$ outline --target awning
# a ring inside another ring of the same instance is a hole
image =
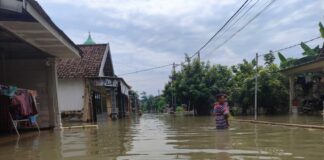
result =
[[[46,53],[55,57],[64,58],[75,58],[80,57],[80,49],[55,25],[47,14],[35,0],[0,0],[0,26],[18,37],[22,40],[37,48]]]
[[[324,59],[320,58],[322,59],[317,59],[317,60],[302,64],[303,65],[300,65],[285,69],[281,71],[283,74],[288,75],[300,74],[308,72],[320,72],[324,71]]]

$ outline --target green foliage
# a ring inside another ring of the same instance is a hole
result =
[[[324,38],[324,28],[321,22],[319,22],[319,27],[320,29],[319,30],[321,34],[321,37]]]
[[[279,51],[278,56],[280,60],[280,67],[273,63],[275,58],[272,52],[264,56],[266,66],[260,66],[257,68],[258,72],[256,75],[256,60],[249,61],[245,60],[239,64],[229,67],[221,65],[212,65],[195,59],[191,61],[187,55],[186,58],[186,63],[181,64],[181,70],[172,72],[171,79],[165,86],[163,93],[164,99],[171,107],[172,97],[176,97],[176,105],[186,104],[190,110],[195,109],[199,115],[204,115],[208,114],[215,100],[215,95],[219,93],[225,93],[229,95],[229,99],[230,105],[234,106],[244,114],[248,114],[253,111],[254,101],[255,76],[258,75],[259,82],[257,90],[258,94],[258,106],[264,110],[266,114],[287,113],[288,109],[288,79],[280,73],[280,69],[284,69],[307,62],[314,60],[319,54],[321,50],[319,46],[312,49],[303,42],[300,44],[304,51],[303,57],[299,59],[291,58],[287,58]],[[324,39],[324,28],[322,24],[319,24],[321,35]]]
[[[141,102],[141,109],[146,112],[156,113],[160,113],[164,111],[164,110],[167,105],[166,99],[165,98],[161,96],[157,96],[149,95],[147,96],[145,92],[142,93]]]
[[[259,77],[260,81],[259,85],[258,92],[259,105],[262,106],[267,114],[285,113],[288,112],[289,101],[288,96],[289,98],[288,89],[288,82],[287,78],[280,73],[279,72],[279,68],[276,64],[272,64],[260,70],[260,73]]]
[[[165,98],[161,96],[157,98],[157,111],[159,112],[163,112],[167,105],[167,102]]]
[[[282,69],[289,68],[295,66],[296,62],[298,59],[292,58],[287,58],[287,61],[283,63],[280,64],[280,68]]]
[[[311,49],[309,46],[302,42],[300,45],[304,51],[305,52],[301,54],[305,56],[303,57],[298,59],[292,58],[288,58],[286,59],[279,51],[278,56],[281,62],[280,64],[280,68],[283,69],[291,67],[302,64],[309,62],[316,59],[318,55],[319,55],[321,50],[319,46],[314,47],[316,48]]]
[[[320,54],[316,52],[307,45],[304,43],[302,41],[300,45],[301,47],[304,51],[303,55],[306,56],[314,56]]]
[[[313,48],[311,48],[303,42],[301,42],[300,47],[305,51],[301,54],[305,57],[299,58],[301,59],[288,58],[286,59],[279,51],[278,56],[281,62],[280,67],[282,69],[288,68],[293,66],[298,65],[314,60],[320,54],[321,50],[321,49],[319,46],[319,45],[312,49]],[[319,22],[319,30],[322,38],[324,38],[324,28],[321,22]]]
[[[215,101],[215,95],[219,93],[225,93],[229,95],[229,101],[231,105],[237,104],[235,105],[241,108],[243,114],[248,114],[249,109],[253,108],[254,102],[255,65],[253,61],[249,62],[246,60],[239,64],[231,67],[220,65],[211,65],[194,59],[193,61],[182,64],[180,71],[172,73],[174,78],[174,79],[167,84],[166,83],[163,95],[168,104],[171,105],[171,101],[172,93],[176,98],[176,104],[177,106],[185,104],[189,107],[189,110],[195,109],[199,115],[205,115],[209,114]],[[263,107],[266,113],[273,114],[286,112],[288,107],[287,81],[279,72],[279,68],[277,65],[273,64],[274,58],[273,54],[269,54],[266,61],[268,62],[266,67],[258,67],[260,81],[258,90],[259,96],[260,107]]]
[[[275,59],[275,57],[271,51],[270,52],[270,53],[264,55],[265,64],[268,65],[274,64],[273,63]]]
[[[282,63],[286,63],[287,61],[286,57],[282,55],[284,54],[280,53],[282,52],[278,52],[278,56],[281,62]]]
[[[130,104],[132,108],[132,109],[137,110],[139,110],[139,104],[140,100],[139,102],[139,97],[138,93],[132,90],[130,90],[129,95],[129,96],[131,100],[131,104]]]
[[[185,111],[184,110],[182,106],[177,106],[176,111],[177,113],[181,113]]]
[[[258,96],[259,107],[264,108],[266,114],[286,113],[288,108],[288,99],[287,80],[279,71],[279,67],[275,64],[271,63],[265,67],[258,67],[259,72]],[[234,82],[234,86],[232,89],[232,94],[230,100],[236,104],[238,104],[242,111],[242,114],[249,114],[249,111],[253,110],[254,102],[255,73],[252,62],[243,61],[243,63],[237,65],[237,70],[235,75],[233,78]]]
[[[168,102],[171,107],[172,95],[176,97],[176,105],[188,104],[189,110],[196,108],[198,114],[203,115],[208,115],[214,100],[214,96],[218,93],[228,91],[231,85],[232,72],[228,67],[220,65],[214,65],[212,66],[208,63],[201,62],[197,59],[190,61],[186,58],[187,62],[182,65],[180,71],[173,73],[173,81],[171,80],[165,87],[164,92],[164,96]]]

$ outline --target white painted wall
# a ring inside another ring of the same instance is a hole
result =
[[[77,111],[82,110],[82,109],[84,105],[84,89],[85,91],[84,81],[81,79],[59,79],[58,82],[58,99],[60,111]]]

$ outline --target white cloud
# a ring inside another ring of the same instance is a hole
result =
[[[276,29],[276,27],[283,26],[295,23],[309,16],[312,16],[317,9],[317,4],[315,3],[311,3],[313,4],[309,4],[298,9],[296,9],[292,12],[284,13],[280,15],[280,19],[276,19],[271,21],[268,23],[267,24],[266,29]]]
[[[229,48],[227,46],[223,46],[218,50],[214,52],[210,52],[205,55],[202,55],[203,59],[206,60],[207,60],[214,64],[228,65],[229,66],[239,63],[242,61],[242,57],[241,57]]]
[[[176,17],[185,15],[190,14],[193,12],[198,12],[201,14],[210,14],[209,10],[210,8],[217,9],[236,3],[236,0],[207,0],[203,1],[189,0],[177,0],[173,1],[169,0],[135,0],[137,1],[131,0],[80,0],[76,3],[75,1],[65,0],[46,0],[46,2],[57,3],[61,3],[76,6],[88,7],[93,9],[98,10],[109,12],[109,9],[121,11],[119,12],[124,13],[141,13],[149,15],[155,15]],[[40,0],[41,2],[44,0]]]
[[[275,35],[270,39],[269,40],[270,43],[284,44],[285,45],[296,43],[296,41],[301,41],[310,39],[315,37],[319,35],[319,34],[315,34],[314,36],[314,32],[316,33],[316,29],[298,28],[290,28],[292,29],[288,29],[281,31]]]
[[[87,36],[88,31],[92,31],[92,36],[97,43],[110,43],[116,74],[120,74],[167,64],[174,62],[179,62],[183,60],[185,52],[192,54],[205,43],[243,2],[235,0],[205,0],[201,1],[195,0],[81,0],[77,1],[65,0],[39,0],[42,5],[49,14],[62,29],[69,36],[77,43],[83,43]],[[318,35],[318,31],[317,27],[318,21],[323,20],[324,16],[324,0],[313,1],[305,0],[288,0],[286,1],[277,1],[270,10],[263,14],[224,46],[209,56],[204,57],[206,53],[202,53],[202,58],[206,60],[210,58],[211,63],[218,63],[226,65],[232,65],[241,62],[242,58],[253,59],[255,52],[265,52],[271,49],[281,48],[312,37]],[[156,94],[157,90],[162,90],[164,85],[168,81],[168,77],[171,68],[169,67],[147,72],[143,72],[138,74],[123,76],[137,91],[145,91]],[[294,48],[284,52],[290,55],[295,55],[299,54],[300,50]],[[208,46],[209,50],[224,41],[226,37],[222,37],[219,41]],[[230,30],[227,36],[233,33],[236,30]]]

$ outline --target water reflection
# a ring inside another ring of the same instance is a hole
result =
[[[185,117],[165,115],[144,115],[142,118],[136,118],[126,119],[113,122],[109,121],[99,124],[99,129],[79,129],[60,131],[43,131],[40,136],[33,136],[27,139],[21,139],[18,143],[14,141],[1,144],[0,151],[1,159],[20,160],[55,160],[59,159],[70,160],[116,159],[120,160],[129,159],[217,159],[225,160],[230,159],[308,159],[321,159],[324,155],[324,132],[321,130],[314,130],[266,125],[257,125],[246,123],[238,123],[232,122],[230,130],[215,130],[214,121],[212,117]],[[281,121],[296,121],[316,123],[321,123],[322,119],[310,118],[292,119],[285,117]],[[263,117],[264,120],[280,121],[280,117],[273,118]]]

